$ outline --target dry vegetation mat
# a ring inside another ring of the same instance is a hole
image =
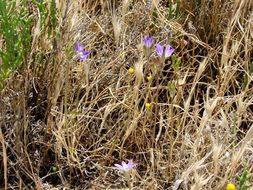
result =
[[[253,0],[147,0],[41,0],[0,0],[0,170],[0,186],[4,189],[148,189],[192,190],[208,189],[247,190],[253,189],[253,86]]]

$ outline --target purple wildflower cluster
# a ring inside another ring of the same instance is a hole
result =
[[[161,58],[168,58],[172,55],[175,50],[170,44],[167,44],[165,48],[159,43],[157,44],[156,45],[156,54]],[[84,48],[78,40],[76,46],[75,50],[77,54],[82,61],[85,61],[90,53],[92,52],[90,51],[84,51]],[[153,40],[152,36],[146,36],[143,38],[143,42],[146,48],[149,49],[151,48],[153,44]]]
[[[76,46],[75,50],[77,54],[82,61],[84,61],[88,58],[86,57],[92,52],[88,51],[84,51],[84,47],[81,45],[79,41],[78,41],[76,45]]]
[[[159,43],[157,44],[156,45],[156,54],[161,58],[168,58],[172,55],[175,50],[174,48],[169,45],[171,44],[167,44],[165,48]],[[134,160],[128,160],[128,162],[122,161],[121,164],[114,164],[115,167],[113,167],[123,173],[127,173],[137,166],[137,164],[132,161]],[[82,61],[85,61],[90,53],[92,52],[90,51],[85,51],[83,46],[81,45],[79,41],[77,41],[76,45],[75,50],[77,54]],[[152,36],[146,36],[143,38],[143,42],[145,46],[147,49],[151,49],[151,48],[153,44],[153,40]],[[145,107],[151,107],[149,106],[151,105],[147,106]]]
[[[167,44],[165,48],[159,43],[157,44],[156,45],[156,54],[160,57],[162,58],[164,56],[165,58],[169,58],[173,53],[176,50],[169,44]],[[153,40],[152,36],[146,36],[143,38],[143,42],[146,48],[151,48],[153,41]]]

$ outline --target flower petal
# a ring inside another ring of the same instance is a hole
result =
[[[169,44],[167,46],[166,44],[165,53],[165,58],[167,58],[171,56],[175,50],[176,49],[172,48]]]
[[[148,36],[145,36],[143,39],[143,43],[146,44],[148,39],[147,40]]]
[[[128,161],[128,167],[132,168],[136,166],[138,164],[134,163],[132,159],[131,159],[129,160]]]
[[[83,54],[83,56],[87,56],[92,52],[90,51],[85,51],[81,54]]]
[[[162,57],[163,53],[163,47],[159,42],[156,46],[156,52],[159,57]]]
[[[79,41],[77,41],[76,48],[75,47],[76,52],[80,52],[83,51],[84,47],[81,45]]]
[[[124,171],[128,171],[129,169],[128,165],[123,161],[122,162],[122,166]]]
[[[115,168],[115,169],[120,170],[118,171],[125,173],[123,172],[127,172],[132,169],[134,168],[132,167],[134,167],[138,164],[135,164],[132,160],[128,160],[128,163],[127,163],[124,161],[121,162],[121,166],[120,164],[114,164]]]
[[[152,35],[151,37],[147,36],[145,36],[143,40],[144,45],[148,48],[150,48],[152,46],[153,40]]]
[[[124,171],[123,167],[119,164],[114,164],[115,168],[119,170],[120,171]]]
[[[85,61],[87,57],[90,53],[90,51],[81,51],[83,52],[79,52],[80,58],[81,60]]]

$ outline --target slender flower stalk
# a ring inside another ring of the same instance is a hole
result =
[[[171,44],[167,44],[165,48],[159,43],[156,46],[156,52],[159,57],[159,63],[156,68],[156,86],[160,85],[159,84],[159,78],[161,75],[162,70],[164,66],[165,60],[165,59],[170,57],[173,53],[176,50],[169,45]],[[159,90],[157,89],[155,97],[155,102],[158,102],[159,92]],[[158,115],[158,106],[155,106],[155,115]],[[154,134],[155,132],[155,128],[153,130]],[[156,116],[155,118],[155,124],[156,122]]]

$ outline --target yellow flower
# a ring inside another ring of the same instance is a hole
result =
[[[151,106],[151,104],[150,103],[146,103],[145,106],[146,108],[150,108]]]
[[[147,75],[147,79],[149,82],[152,78],[152,76],[150,74],[148,77]]]
[[[128,70],[128,72],[132,74],[133,72],[134,74],[134,68],[130,67]]]
[[[232,183],[228,183],[226,187],[226,190],[236,190],[236,188],[234,184]]]

